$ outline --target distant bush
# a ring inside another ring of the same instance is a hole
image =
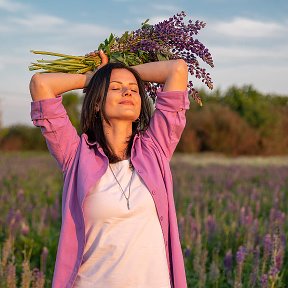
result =
[[[26,126],[28,125],[17,124],[6,128],[2,129],[0,136],[0,149],[8,151],[23,150],[47,150],[45,139],[43,137],[39,128]]]
[[[180,142],[179,144],[183,152],[189,152],[189,142],[185,143],[186,136],[191,134],[194,135],[194,139],[190,138],[190,145],[198,148],[199,152],[207,151],[211,151],[225,153],[233,155],[244,154],[253,154],[257,153],[257,150],[259,138],[258,132],[249,126],[246,121],[228,107],[216,103],[212,103],[200,109],[192,110],[187,111],[187,124]],[[192,152],[197,152],[195,148]]]
[[[220,102],[227,105],[241,116],[252,128],[256,129],[260,137],[258,150],[258,154],[267,155],[284,154],[288,153],[287,144],[287,125],[285,131],[285,110],[287,114],[288,102],[288,97],[273,95],[264,95],[257,91],[250,85],[246,85],[241,88],[232,87],[226,92]]]
[[[262,94],[249,85],[239,88],[232,86],[223,94],[219,89],[209,93],[200,89],[200,95],[203,100],[204,106],[200,107],[191,100],[190,109],[186,113],[187,119],[187,123],[177,149],[178,152],[197,152],[206,151],[217,152],[235,155],[247,154],[268,155],[275,155],[288,154],[288,97],[270,94],[266,95]]]
[[[270,124],[273,120],[273,115],[271,115],[271,101],[269,101],[269,98],[256,91],[252,86],[244,86],[240,89],[234,86],[229,88],[222,99],[222,103],[228,105],[231,109],[235,111],[248,122],[250,126],[257,129]]]
[[[37,127],[31,127],[26,125],[20,124],[9,126],[0,130],[0,149],[8,151],[23,150],[47,150],[47,146],[44,138],[41,132],[41,129]],[[79,106],[81,101],[79,95],[73,92],[63,94],[63,104],[72,123],[78,132],[80,131],[80,110]]]
[[[275,155],[288,154],[288,107],[274,107],[271,110],[271,116],[275,120],[267,125],[266,125],[265,129],[261,130],[262,137],[261,138],[259,150],[262,155]]]

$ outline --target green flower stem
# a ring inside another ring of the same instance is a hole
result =
[[[86,73],[86,72],[94,70],[93,67],[86,67],[88,68],[84,68],[76,71],[76,73],[81,74]]]
[[[37,54],[48,55],[52,56],[65,57],[71,59],[77,59],[77,60],[85,58],[84,56],[75,56],[64,54],[57,53],[45,51],[41,51],[31,50],[32,53]]]
[[[85,68],[87,65],[81,63],[73,62],[64,61],[54,60],[55,61],[51,60],[37,60],[38,63],[43,63],[61,65],[71,66],[75,66],[80,68],[82,68],[80,67]]]

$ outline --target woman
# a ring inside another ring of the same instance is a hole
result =
[[[186,63],[182,60],[172,60],[142,64],[129,68],[122,64],[109,63],[106,55],[100,50],[102,65],[94,75],[90,73],[86,75],[58,73],[35,74],[31,79],[30,90],[33,101],[31,105],[31,117],[35,126],[40,127],[50,152],[56,160],[63,173],[64,183],[62,198],[62,223],[53,280],[53,287],[57,287],[145,288],[187,288],[183,257],[179,237],[173,193],[173,185],[169,163],[186,123],[185,112],[190,107],[187,90],[188,72]],[[70,90],[86,88],[81,117],[82,133],[80,137],[71,123],[63,106],[60,94]],[[158,90],[155,110],[150,120],[151,111],[149,99],[145,95],[142,81],[150,81],[164,84],[162,91]]]

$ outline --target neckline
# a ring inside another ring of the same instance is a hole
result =
[[[124,159],[119,161],[115,163],[108,163],[111,165],[117,164],[125,161],[130,161],[130,158],[126,159]]]

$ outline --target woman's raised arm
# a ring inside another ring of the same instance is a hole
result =
[[[182,91],[187,89],[188,79],[188,69],[187,65],[185,61],[181,59],[172,60],[153,62],[132,66],[140,75],[142,80],[151,82],[162,83],[164,84],[163,91]]]
[[[84,88],[89,82],[88,75],[75,74],[57,73],[45,73],[41,74],[36,72],[33,76],[30,82],[30,93],[33,101],[43,100],[45,99],[54,98],[58,95],[71,90]]]
[[[34,101],[47,99],[54,98],[58,95],[72,90],[78,89],[82,89],[87,86],[94,73],[92,72],[88,72],[85,74],[79,74],[57,73],[37,73],[32,76],[29,87],[31,96]],[[108,57],[104,53],[100,51],[99,53],[102,61],[102,63],[99,67],[103,66],[108,63]]]
[[[188,76],[188,68],[186,62],[180,59],[178,60],[173,60],[154,62],[133,66],[133,67],[141,76],[142,80],[164,84],[163,90],[157,90],[156,108],[148,127],[143,136],[152,140],[152,141],[159,151],[162,151],[166,158],[170,160],[179,141],[186,123],[185,113],[189,106],[190,102],[189,101],[187,88]]]

